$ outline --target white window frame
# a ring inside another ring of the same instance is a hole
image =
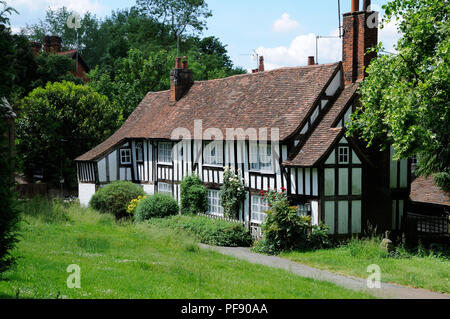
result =
[[[143,162],[144,160],[144,153],[143,142],[137,142],[135,143],[136,157],[136,162]]]
[[[211,142],[204,142],[203,147],[203,161],[204,165],[222,167],[223,165],[223,142],[221,141],[213,141]],[[214,151],[214,154],[211,153]]]
[[[172,185],[168,183],[159,182],[158,185],[158,193],[164,194],[172,196]]]
[[[223,209],[223,208],[220,204],[220,191],[218,190],[208,189],[208,198],[207,196],[208,202],[208,209],[207,213],[211,215],[222,216],[224,216]]]
[[[268,215],[264,212],[269,210],[271,210],[270,209],[267,202],[262,196],[258,195],[252,195],[251,198],[251,222],[254,223],[258,224],[262,224],[267,216]]]
[[[132,164],[131,159],[131,149],[129,148],[122,148],[124,149],[120,149],[120,164],[123,165],[128,165]],[[127,153],[129,154],[126,154]]]
[[[263,173],[273,173],[274,171],[273,154],[272,145],[269,143],[255,144],[257,143],[250,143],[249,147],[250,169],[252,171]],[[270,160],[269,162],[261,160],[264,158]],[[270,151],[270,155],[267,154],[268,151]]]
[[[158,163],[167,164],[172,165],[172,158],[173,160],[172,153],[172,143],[168,142],[160,142],[158,145]]]
[[[339,146],[338,151],[338,163],[341,164],[349,164],[350,152],[350,148],[347,146]],[[342,161],[341,159],[342,157]]]

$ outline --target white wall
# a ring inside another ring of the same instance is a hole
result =
[[[85,206],[87,207],[89,203],[90,200],[95,193],[96,189],[96,185],[94,184],[88,184],[80,183],[78,184],[79,188],[79,197],[80,205]]]

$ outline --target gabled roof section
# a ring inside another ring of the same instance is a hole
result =
[[[284,162],[283,164],[287,166],[295,166],[308,167],[316,165],[322,158],[333,144],[341,137],[345,130],[343,127],[333,127],[333,124],[338,116],[343,113],[344,109],[351,101],[355,94],[358,87],[358,83],[354,83],[345,88],[318,125],[314,130],[295,157],[290,160]]]
[[[340,67],[340,63],[327,64],[290,68],[285,68],[252,74],[238,75],[222,79],[195,82],[186,95],[180,100],[174,104],[169,103],[170,91],[148,93],[140,104],[120,129],[104,142],[92,150],[76,159],[80,161],[96,160],[111,148],[127,138],[170,139],[173,131],[178,128],[186,128],[194,137],[194,120],[202,120],[203,131],[212,128],[220,129],[225,135],[227,128],[241,129],[246,130],[250,128],[267,128],[268,134],[267,138],[271,139],[271,128],[279,128],[279,139],[283,140],[296,131],[335,72]]]
[[[426,177],[422,176],[415,178],[411,184],[411,190],[410,197],[411,201],[415,202],[431,204],[437,205],[450,206],[450,193],[442,190],[437,186],[435,184],[432,176]]]

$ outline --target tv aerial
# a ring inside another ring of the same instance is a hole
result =
[[[78,66],[79,46],[79,35],[77,30],[81,28],[81,17],[79,13],[75,12],[68,16],[66,23],[68,28],[71,29],[75,29],[76,33],[76,73],[78,70]]]

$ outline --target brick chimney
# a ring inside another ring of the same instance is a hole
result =
[[[38,56],[39,55],[41,51],[42,45],[40,42],[30,42],[30,44],[32,51],[34,55],[34,56]]]
[[[373,15],[378,15],[378,12],[368,11],[367,10],[370,5],[370,1],[366,0],[364,2],[364,10],[359,12],[359,0],[352,0],[352,11],[343,15],[343,28],[344,32],[343,37],[343,59],[344,81],[346,86],[357,81],[363,80],[366,75],[365,68],[369,65],[371,60],[376,57],[376,53],[365,54],[369,48],[377,47],[378,42],[378,26],[371,26],[371,22],[373,21]]]
[[[265,70],[264,62],[264,58],[265,57],[261,56],[259,58],[259,65],[258,72],[264,72]]]
[[[186,57],[183,57],[183,63],[180,58],[176,58],[175,68],[170,72],[170,101],[174,103],[179,100],[187,93],[194,82],[193,77],[193,72],[188,67],[188,61]]]
[[[45,36],[44,39],[44,51],[48,53],[54,53],[61,52],[61,50],[62,44],[61,46],[62,41],[61,37],[55,36]]]
[[[314,56],[309,56],[308,59],[308,66],[315,65],[315,60]]]

